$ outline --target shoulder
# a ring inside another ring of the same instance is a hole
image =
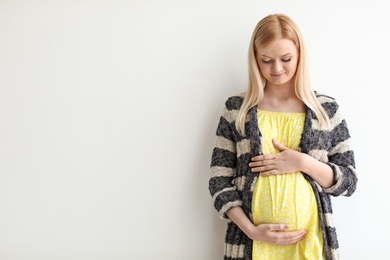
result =
[[[333,97],[321,92],[315,91],[314,91],[317,99],[321,105],[323,107],[330,117],[333,117],[339,109],[339,106],[337,102],[336,98]]]
[[[227,110],[239,110],[242,104],[246,93],[244,92],[242,92],[229,97],[226,101],[225,104]]]
[[[321,104],[326,103],[332,103],[336,102],[336,99],[333,97],[321,92],[315,91],[314,92],[316,97]]]

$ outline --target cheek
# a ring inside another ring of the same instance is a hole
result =
[[[269,70],[267,65],[266,65],[262,63],[258,63],[260,71],[262,74],[267,74],[265,73]]]
[[[257,60],[257,64],[260,71],[262,73],[266,71],[267,71],[267,67],[268,67],[266,63],[265,65],[262,61],[261,63],[261,59],[257,59],[256,62]]]
[[[288,71],[292,71],[295,72],[297,68],[297,62],[289,64],[288,69],[290,70]]]

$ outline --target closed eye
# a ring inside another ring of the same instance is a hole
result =
[[[263,59],[261,60],[263,64],[264,63],[267,64],[272,62],[272,60],[267,60]],[[290,62],[291,60],[291,56],[290,58],[282,59],[280,60],[283,62]]]

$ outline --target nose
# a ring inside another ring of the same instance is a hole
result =
[[[273,68],[272,68],[274,72],[278,72],[282,70],[282,66],[281,61],[277,60],[273,63]]]

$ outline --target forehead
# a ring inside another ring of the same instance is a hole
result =
[[[257,54],[257,56],[261,56],[278,57],[288,54],[292,54],[293,55],[297,54],[298,50],[295,44],[292,40],[288,39],[278,39],[263,47],[256,50]]]

